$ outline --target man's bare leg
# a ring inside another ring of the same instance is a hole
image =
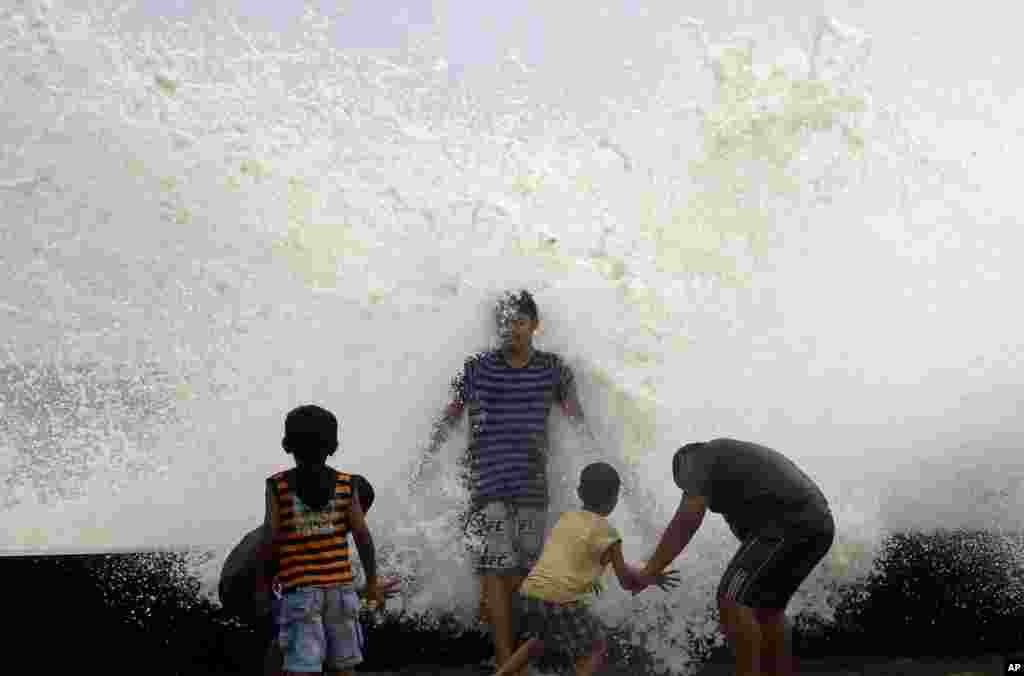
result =
[[[754,609],[754,614],[759,626],[761,637],[760,649],[761,653],[761,668],[765,676],[794,676],[795,672],[792,656],[792,647],[788,644],[785,617],[785,608],[780,609]]]
[[[496,663],[499,668],[512,656],[515,648],[515,626],[513,614],[513,597],[517,592],[524,578],[517,575],[510,575],[484,574],[482,578],[490,622],[492,626],[495,649]]]
[[[491,623],[487,601],[486,586],[482,578],[480,580],[480,608],[479,613],[480,617],[480,621],[484,624],[490,625]]]
[[[760,667],[760,651],[761,639],[760,628],[752,608],[746,607],[729,600],[719,599],[719,605],[722,625],[727,638],[735,653],[736,659],[736,676],[761,676]]]

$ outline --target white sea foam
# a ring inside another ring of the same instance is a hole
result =
[[[659,31],[660,62],[635,35],[636,55],[621,71],[601,60],[607,79],[565,84],[565,71],[512,56],[484,77],[454,81],[431,34],[384,56],[332,48],[324,18],[307,11],[299,38],[256,32],[224,13],[139,29],[114,5],[21,2],[0,11],[3,80],[0,110],[4,372],[0,434],[0,550],[59,552],[206,546],[222,555],[262,517],[262,479],[289,462],[279,445],[284,414],[299,403],[317,402],[337,412],[343,424],[338,466],[367,474],[378,490],[371,522],[386,565],[408,577],[404,608],[473,614],[476,593],[453,522],[465,499],[454,477],[461,433],[442,451],[447,471],[427,486],[428,499],[411,496],[405,478],[465,356],[491,343],[490,303],[504,287],[530,287],[542,310],[540,346],[564,353],[578,373],[586,407],[606,453],[633,467],[658,502],[616,512],[630,558],[645,556],[654,544],[632,520],[658,531],[679,495],[668,474],[670,453],[682,442],[722,435],[758,440],[790,454],[821,482],[835,509],[840,532],[834,550],[794,601],[793,609],[830,613],[832,583],[862,577],[885,529],[945,526],[1020,529],[1020,462],[1009,449],[1020,448],[1020,334],[1014,308],[1021,272],[1010,254],[1021,240],[1008,207],[991,202],[965,166],[907,121],[904,103],[873,91],[870,35],[833,19],[808,17],[810,42],[760,50],[759,35],[726,36],[693,19]],[[706,609],[733,545],[721,521],[713,516],[680,562],[685,582],[679,593],[629,599],[613,585],[597,607],[607,620],[628,623],[656,654],[681,666],[667,639],[684,628],[712,637]],[[557,418],[556,507],[572,506],[572,483],[586,457],[581,441]],[[221,558],[203,559],[196,571],[212,591]]]

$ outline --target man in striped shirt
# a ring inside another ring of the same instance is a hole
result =
[[[513,598],[541,552],[549,502],[547,472],[548,448],[548,414],[556,402],[572,422],[592,439],[585,427],[572,370],[555,354],[534,349],[531,341],[539,323],[537,307],[529,291],[507,293],[497,306],[497,321],[502,343],[501,349],[476,355],[467,360],[462,374],[453,381],[453,399],[435,428],[423,462],[412,481],[417,482],[424,464],[432,459],[462,415],[469,413],[469,445],[461,467],[471,495],[471,508],[465,516],[467,533],[475,541],[476,567],[494,636],[497,665],[501,666],[514,652]]]

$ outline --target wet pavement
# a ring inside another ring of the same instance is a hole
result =
[[[1004,674],[1004,656],[990,655],[972,658],[910,658],[843,656],[818,659],[804,659],[799,661],[797,673],[801,676],[995,676]],[[491,676],[494,672],[493,667],[484,666],[448,667],[433,665],[411,665],[398,671],[378,672],[356,672],[364,676]],[[732,665],[727,663],[710,663],[704,665],[695,676],[731,676],[735,673]],[[628,665],[608,666],[600,676],[635,676],[635,672]],[[532,671],[530,676],[540,676],[541,672]]]

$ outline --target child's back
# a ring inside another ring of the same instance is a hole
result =
[[[583,600],[592,590],[595,582],[601,577],[608,563],[604,555],[614,543],[621,541],[621,537],[605,516],[591,511],[582,510],[564,513],[550,533],[540,558],[522,585],[521,593],[530,597],[556,603],[571,603]]]
[[[306,500],[300,498],[299,467],[272,475],[267,481],[278,516],[275,532],[276,576],[283,592],[305,587],[328,586],[353,586],[354,580],[348,538],[353,491],[352,475],[341,473],[326,465],[315,468],[312,477],[315,481]]]
[[[637,571],[623,560],[620,535],[607,519],[617,504],[620,484],[618,473],[607,463],[593,463],[582,470],[578,492],[585,509],[563,514],[546,541],[540,558],[520,588],[524,629],[530,640],[518,649],[500,669],[497,676],[510,676],[521,673],[530,658],[538,656],[549,647],[569,657],[575,664],[577,676],[591,676],[603,663],[607,647],[603,629],[597,619],[581,601],[594,587],[607,565],[611,563],[621,584],[627,589],[633,587]],[[667,576],[659,576],[659,585],[666,583]]]
[[[326,459],[337,449],[337,421],[330,412],[315,406],[302,406],[289,413],[285,423],[286,433],[282,444],[286,451],[295,455],[297,467],[273,475],[267,479],[267,520],[272,539],[271,571],[279,597],[276,611],[280,645],[284,654],[284,670],[290,672],[318,672],[323,669],[351,674],[353,667],[362,661],[359,639],[358,615],[360,604],[355,588],[348,534],[352,534],[366,575],[368,600],[379,602],[373,544],[351,475],[337,471],[326,464]]]

